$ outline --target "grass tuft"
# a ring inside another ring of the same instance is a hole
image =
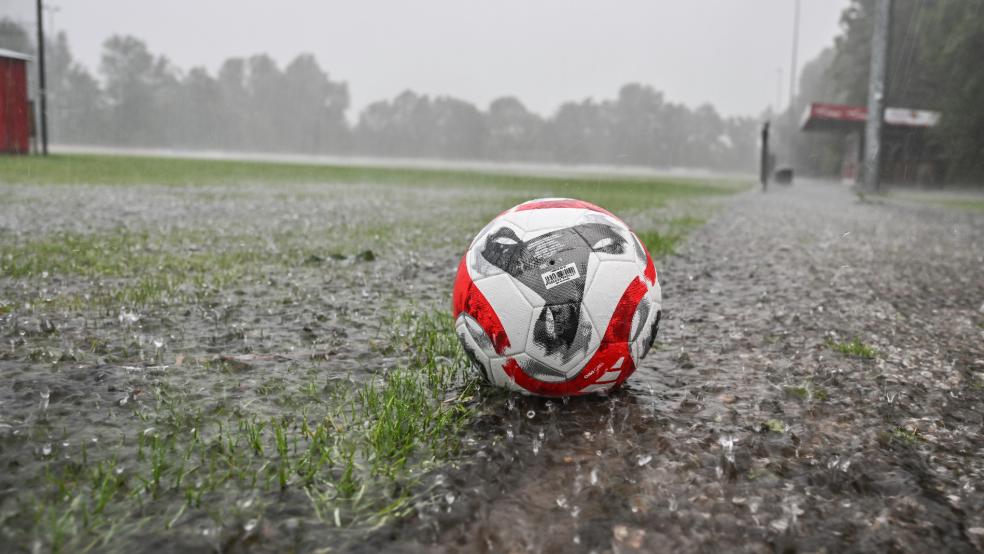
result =
[[[845,355],[867,359],[872,359],[878,356],[878,352],[874,348],[862,342],[856,337],[848,342],[837,342],[830,339],[826,341],[827,346]]]
[[[783,434],[787,431],[787,427],[785,423],[779,420],[775,419],[770,419],[763,422],[762,427],[763,430],[779,434]]]

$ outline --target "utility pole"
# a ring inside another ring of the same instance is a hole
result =
[[[789,95],[790,127],[791,130],[795,128],[797,114],[793,113],[796,89],[797,69],[797,59],[800,11],[800,0],[795,0],[794,14],[793,33]]]
[[[46,156],[48,152],[47,119],[46,85],[45,56],[45,47],[43,25],[43,9],[42,0],[36,0],[37,16],[37,36],[38,50],[39,84],[40,116],[40,130],[42,145],[42,154]]]
[[[776,96],[775,113],[777,116],[781,113],[782,83],[783,75],[783,71],[781,67],[777,67],[776,72]]]
[[[770,121],[765,121],[761,129],[760,150],[760,181],[762,185],[762,191],[766,193],[768,185],[770,167],[769,138]]]
[[[865,131],[864,176],[865,188],[869,191],[878,191],[880,183],[881,130],[883,115],[891,10],[891,0],[875,0],[874,7],[875,11],[874,26],[872,35],[868,98],[868,110]]]

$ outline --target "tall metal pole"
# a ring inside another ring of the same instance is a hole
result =
[[[760,180],[763,192],[766,192],[768,186],[770,165],[769,140],[769,133],[770,121],[765,121],[761,129],[760,152]]]
[[[800,17],[800,0],[795,0],[793,31],[793,37],[791,59],[790,86],[789,91],[789,106],[791,125],[790,129],[795,129],[795,126],[797,114],[793,113],[794,107],[794,100],[796,91],[797,67],[798,58],[797,54],[798,48],[799,23]]]
[[[864,176],[865,188],[870,191],[877,191],[880,184],[881,129],[883,117],[885,86],[891,7],[891,0],[875,0],[875,14],[871,46],[871,60],[869,77],[868,110],[865,133]]]
[[[778,67],[776,70],[777,79],[776,77],[776,97],[775,112],[777,116],[781,113],[782,84],[783,72],[782,68]]]
[[[45,57],[43,22],[43,9],[42,0],[37,0],[36,4],[37,10],[37,32],[38,54],[39,82],[40,118],[40,126],[42,146],[42,154],[47,156],[48,152],[47,117]]]

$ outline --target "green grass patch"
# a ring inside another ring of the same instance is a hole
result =
[[[779,434],[783,434],[787,431],[787,427],[785,423],[779,420],[775,419],[769,419],[762,423],[762,429],[765,431]]]
[[[856,337],[849,342],[839,342],[828,339],[826,343],[828,347],[844,355],[867,359],[873,359],[879,354],[874,348],[862,342]]]
[[[203,526],[225,533],[255,527],[257,521],[285,521],[285,506],[326,527],[364,530],[404,516],[433,501],[428,476],[460,455],[477,385],[446,313],[399,311],[409,301],[397,290],[390,299],[364,279],[395,256],[466,239],[498,210],[536,196],[576,196],[653,224],[640,235],[655,256],[666,255],[701,219],[688,217],[658,221],[662,203],[738,191],[742,186],[721,182],[660,178],[536,177],[477,172],[94,156],[53,156],[49,158],[11,158],[0,165],[1,183],[36,185],[175,185],[175,226],[127,216],[125,226],[82,232],[20,230],[0,236],[0,280],[5,286],[0,312],[31,323],[29,328],[10,327],[12,339],[0,359],[26,369],[40,382],[60,371],[86,379],[80,390],[95,397],[106,426],[93,425],[62,399],[25,412],[22,435],[0,435],[0,451],[11,468],[6,490],[0,532],[20,549],[64,552],[118,550],[140,543],[141,538],[179,527],[196,536]],[[278,195],[330,202],[341,188],[289,187],[295,183],[357,185],[382,184],[366,190],[375,195],[392,193],[393,203],[426,198],[387,219],[374,217],[378,202],[345,204],[304,228],[288,220],[264,221],[254,213],[232,211],[243,196],[251,207]],[[363,328],[370,317],[381,321],[379,333],[364,350],[350,347],[347,330]],[[201,198],[220,203],[219,217],[180,208]],[[102,366],[124,367],[129,376],[107,371],[111,385],[99,381]],[[365,303],[333,298],[361,288]],[[361,364],[348,379],[334,362]],[[290,350],[294,355],[278,362],[254,362]],[[236,183],[278,186],[276,194],[262,188],[235,188]],[[351,306],[372,307],[372,314],[350,314]],[[37,393],[26,389],[8,393],[20,400]],[[414,209],[432,198],[442,204]],[[398,313],[388,320],[377,314]]]
[[[141,530],[165,530],[203,516],[222,526],[231,521],[263,519],[266,506],[285,496],[303,504],[300,509],[331,526],[371,528],[414,511],[416,504],[430,501],[420,481],[425,473],[461,451],[461,427],[469,420],[476,381],[454,333],[451,317],[443,313],[404,314],[397,318],[405,332],[391,341],[391,347],[409,355],[408,365],[384,372],[361,386],[338,380],[288,391],[276,378],[263,382],[259,395],[282,395],[297,409],[273,416],[222,403],[208,407],[189,395],[182,387],[164,380],[157,384],[150,407],[133,407],[134,425],[117,440],[41,451],[44,462],[41,476],[21,489],[17,499],[21,510],[4,524],[8,530],[18,530],[18,542],[26,548],[37,538],[46,550],[61,552],[99,551]]]
[[[826,401],[829,395],[826,389],[816,386],[811,382],[807,381],[802,384],[794,386],[788,386],[784,389],[786,393],[790,395],[805,401]]]
[[[889,193],[888,197],[907,201],[940,206],[975,212],[984,213],[984,198],[974,194],[966,192],[962,193],[956,192],[952,194],[928,192],[926,191],[902,191]]]
[[[635,231],[638,237],[652,256],[658,259],[675,253],[676,247],[685,237],[689,232],[705,223],[705,219],[694,216],[683,216],[670,220],[658,229],[648,229]]]
[[[146,184],[184,186],[239,184],[265,184],[318,183],[408,185],[427,187],[455,187],[492,188],[507,192],[512,191],[522,198],[557,195],[579,198],[598,203],[610,210],[619,211],[636,209],[641,205],[653,205],[669,199],[732,193],[747,188],[748,184],[722,180],[650,177],[604,177],[592,176],[562,177],[459,170],[343,166],[242,161],[229,161],[98,155],[54,155],[47,157],[13,157],[0,164],[0,182],[15,184],[91,184],[124,185]]]
[[[924,440],[917,431],[907,429],[900,426],[891,430],[890,435],[890,439],[908,446],[916,445]]]

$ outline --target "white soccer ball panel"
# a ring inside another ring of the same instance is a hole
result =
[[[571,227],[577,224],[578,219],[588,210],[577,208],[545,208],[529,210],[517,211],[504,214],[499,218],[521,229],[526,233],[536,235],[555,229]]]
[[[590,282],[586,284],[586,289],[582,303],[588,315],[602,335],[608,327],[610,319],[622,296],[632,281],[642,276],[634,262],[608,260],[600,263]]]
[[[510,355],[525,351],[530,322],[529,315],[533,309],[516,286],[513,279],[510,275],[504,273],[473,281],[476,287],[480,290],[494,310],[503,326],[510,343],[509,347],[499,354],[504,355]]]

